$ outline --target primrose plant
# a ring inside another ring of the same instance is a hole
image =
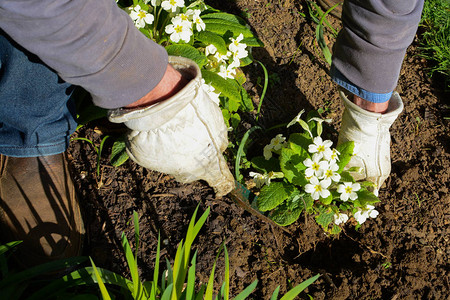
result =
[[[237,16],[219,11],[205,4],[203,0],[133,0],[131,6],[123,5],[122,1],[118,1],[119,6],[128,12],[135,25],[144,35],[165,47],[169,55],[182,56],[194,60],[200,67],[204,81],[204,88],[214,99],[218,99],[227,125],[236,128],[240,120],[238,111],[250,111],[254,109],[253,103],[242,86],[246,79],[240,68],[249,64],[253,61],[251,57],[251,48],[263,46],[262,42],[254,35],[243,20]]]
[[[280,134],[273,138],[270,143],[264,147],[263,156],[259,156],[252,159],[252,165],[255,171],[248,174],[253,178],[259,194],[256,203],[260,211],[267,212],[270,218],[280,225],[285,226],[295,222],[303,211],[310,214],[314,214],[316,222],[327,232],[334,234],[340,233],[341,225],[352,219],[358,227],[369,218],[375,218],[378,214],[373,205],[379,201],[376,188],[373,183],[367,181],[361,182],[356,182],[350,173],[361,171],[356,168],[345,168],[354,154],[354,143],[350,141],[341,144],[334,148],[331,140],[324,140],[321,136],[323,128],[322,123],[329,120],[324,120],[320,118],[313,112],[308,115],[305,121],[301,119],[304,109],[286,126],[292,126],[298,123],[303,129],[304,133],[293,133],[287,139]]]

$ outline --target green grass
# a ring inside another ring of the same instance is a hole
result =
[[[430,69],[430,76],[434,76],[437,73],[442,74],[447,88],[450,88],[450,0],[426,0],[425,3],[420,26],[422,26],[425,32],[421,36],[421,43],[420,47],[421,51],[420,55],[430,61],[432,66]]]

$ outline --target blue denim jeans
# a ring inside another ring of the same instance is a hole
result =
[[[65,82],[53,71],[32,54],[23,49],[0,31],[0,153],[8,156],[19,157],[30,157],[50,155],[64,152],[68,147],[70,136],[76,128],[75,113],[75,105],[70,97],[74,88],[71,84]]]

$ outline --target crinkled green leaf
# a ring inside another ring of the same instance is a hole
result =
[[[280,155],[279,162],[280,160],[280,166],[285,176],[288,181],[299,186],[303,186],[307,184],[307,180],[304,175],[302,171],[306,168],[303,163],[307,154],[302,148],[298,148],[297,151],[290,148],[282,148]]]
[[[328,230],[328,226],[332,223],[334,218],[333,217],[335,213],[333,211],[330,207],[323,207],[323,206],[319,208],[319,214],[315,217],[316,221],[319,225],[323,227],[324,230]]]
[[[361,189],[361,190],[357,192],[358,198],[358,199],[363,207],[369,204],[372,205],[375,203],[380,202],[379,198],[376,196],[371,192],[365,189]]]
[[[207,45],[211,44],[215,46],[220,54],[226,54],[228,50],[226,43],[223,38],[219,35],[215,33],[208,31],[199,31],[195,39]]]
[[[341,227],[335,224],[333,224],[333,226],[330,232],[332,234],[338,234],[342,231]]]
[[[169,55],[174,56],[180,56],[191,59],[192,60],[201,68],[208,62],[207,57],[193,46],[186,44],[173,44],[171,45],[165,47],[165,48]]]
[[[337,146],[336,150],[340,153],[339,157],[339,161],[337,163],[339,167],[338,171],[336,172],[340,173],[343,171],[345,166],[349,163],[353,153],[354,147],[354,142],[352,141],[348,141]]]
[[[206,83],[211,84],[215,88],[215,92],[219,93],[223,96],[227,98],[226,105],[224,108],[228,109],[231,113],[237,111],[239,107],[242,100],[241,97],[240,88],[236,81],[231,79],[225,79],[213,72],[205,70],[202,70],[202,75]]]
[[[295,148],[291,145],[294,144],[298,146],[298,147],[302,148],[307,151],[309,145],[313,142],[311,138],[308,134],[304,133],[300,134],[301,133],[294,133],[289,136],[290,147],[294,149]]]
[[[245,26],[225,19],[205,18],[203,15],[202,19],[205,24],[206,31],[210,31],[222,36],[226,35],[230,31],[235,38],[241,34],[245,37],[254,37],[254,34]]]
[[[288,198],[290,193],[292,189],[292,186],[288,185],[283,182],[273,182],[268,186],[264,186],[261,190],[257,200],[257,203],[259,210],[264,211],[272,210],[279,205]]]
[[[239,24],[243,26],[246,26],[246,21],[239,17],[239,16],[222,12],[217,12],[219,13],[212,13],[202,14],[201,16],[202,20],[215,19],[217,19],[227,21],[231,23]]]
[[[289,209],[286,204],[279,205],[272,213],[270,217],[270,218],[278,224],[282,226],[287,226],[295,222],[299,217],[303,209],[299,207],[297,207],[293,209]]]

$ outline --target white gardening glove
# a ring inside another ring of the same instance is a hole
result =
[[[387,112],[382,114],[367,111],[350,101],[347,97],[344,91],[340,90],[340,96],[343,101],[345,106],[338,141],[339,144],[349,141],[354,141],[356,151],[346,168],[356,167],[361,169],[362,173],[351,173],[355,180],[367,180],[376,184],[376,188],[379,189],[391,172],[390,145],[391,139],[389,129],[400,113],[403,109],[403,103],[398,93],[394,92],[390,100]]]
[[[199,68],[192,60],[180,57],[169,57],[169,63],[187,79],[191,81],[177,93],[168,99],[145,108],[139,108],[131,109],[121,108],[109,111],[108,117],[111,122],[124,123],[130,130],[127,136],[127,151],[132,160],[144,167],[174,176],[180,182],[187,183],[202,179],[206,181],[215,191],[217,196],[222,196],[230,192],[234,187],[234,179],[222,154],[228,145],[227,130],[219,105],[206,93]]]

